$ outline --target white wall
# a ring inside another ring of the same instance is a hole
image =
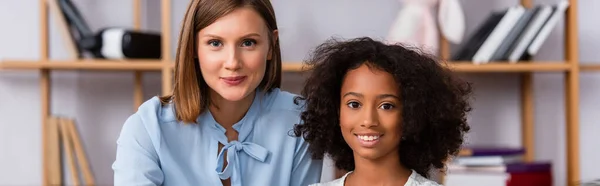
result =
[[[53,72],[52,114],[75,117],[97,181],[101,185],[112,185],[111,163],[114,159],[116,139],[123,121],[132,113],[133,74],[129,72]],[[332,0],[328,1],[308,0],[273,0],[280,28],[282,47],[285,61],[301,61],[310,49],[332,35],[348,38],[365,35],[377,38],[383,38],[401,5],[397,0],[363,1]],[[0,105],[0,185],[38,185],[41,181],[40,97],[37,71],[0,71],[0,97],[4,98]],[[476,85],[476,97],[475,110],[469,118],[474,130],[467,139],[472,144],[491,144],[520,145],[520,124],[519,75],[498,73],[494,74],[465,74],[466,78]],[[564,80],[562,75],[557,73],[540,73],[535,75],[536,158],[554,160],[555,185],[562,185],[566,176],[564,136]],[[17,1],[0,1],[0,24],[5,25],[0,32],[0,59],[39,59],[39,27],[38,0],[21,0]],[[596,82],[600,80],[600,73],[583,72],[581,76],[581,132],[581,174],[583,181],[600,177],[596,167],[600,164],[600,152],[595,141],[599,140],[598,110],[600,87]],[[109,26],[131,27],[133,22],[130,1],[116,0],[93,1],[89,0],[74,0],[93,30]],[[600,7],[600,1],[579,1],[580,59],[584,62],[600,62],[600,56],[596,49],[600,47],[599,28],[591,18],[597,14],[592,8]],[[490,10],[503,8],[517,3],[517,1],[487,0],[461,0],[466,12],[469,34],[485,17]],[[562,60],[563,29],[560,24],[544,44],[537,59],[546,60]],[[144,28],[156,31],[160,30],[160,0],[146,1]],[[176,36],[188,1],[174,0],[172,7],[172,40],[176,43]],[[144,81],[146,99],[160,92],[160,75],[156,73],[146,73]],[[56,28],[51,26],[51,58],[63,59],[67,56]],[[298,74],[287,74],[284,78],[284,88],[298,93],[302,80]],[[540,0],[535,3],[553,3],[555,0]]]

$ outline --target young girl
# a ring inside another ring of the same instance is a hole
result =
[[[327,183],[315,184],[324,186],[381,185],[431,186],[439,184],[427,178],[431,169],[443,169],[445,160],[457,153],[463,141],[463,135],[470,129],[466,121],[466,113],[471,110],[468,101],[471,90],[469,85],[452,76],[451,72],[443,67],[434,59],[418,52],[396,45],[387,45],[369,38],[360,38],[341,42],[333,40],[319,46],[307,64],[313,68],[300,99],[305,101],[306,110],[301,114],[302,125],[296,125],[295,134],[303,137],[310,144],[309,148],[314,158],[320,159],[326,154],[332,158],[337,168],[349,171],[343,177]]]
[[[194,0],[189,3],[180,34],[175,63],[175,78],[173,94],[162,97],[154,97],[141,105],[137,112],[126,120],[117,142],[117,155],[113,165],[115,186],[146,185],[179,186],[189,185],[264,186],[303,186],[320,181],[321,161],[311,159],[307,150],[307,143],[301,138],[290,136],[289,132],[299,120],[301,107],[294,104],[294,95],[279,89],[281,82],[281,59],[275,14],[269,0]]]

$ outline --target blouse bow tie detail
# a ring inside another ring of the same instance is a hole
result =
[[[239,163],[239,153],[244,152],[251,157],[261,162],[265,162],[268,155],[268,150],[261,146],[255,143],[247,142],[231,141],[220,150],[217,161],[217,166],[216,170],[221,180],[232,178],[231,183],[242,183],[241,180],[232,180],[235,179],[241,179],[241,166]],[[227,151],[227,165],[223,170],[224,154]]]

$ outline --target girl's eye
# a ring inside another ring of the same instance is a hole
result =
[[[208,44],[213,47],[219,47],[223,44],[219,41],[217,40],[212,40],[208,41]]]
[[[245,40],[242,42],[242,46],[245,47],[250,47],[256,44],[256,41],[254,40],[248,39],[250,40]]]
[[[347,103],[347,106],[351,108],[356,108],[360,107],[360,104],[357,102],[354,101]]]
[[[380,106],[380,108],[385,110],[389,110],[394,108],[394,105],[387,103],[383,104]]]

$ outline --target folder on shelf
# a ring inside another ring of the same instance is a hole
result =
[[[525,149],[520,147],[494,146],[473,146],[469,147],[463,147],[461,154],[447,164],[448,169],[447,174],[444,179],[446,186],[473,186],[477,185],[496,186],[533,186],[552,185],[552,167],[550,162],[546,161],[540,161],[528,162],[522,161],[522,157],[525,153]]]
[[[461,45],[456,53],[452,58],[457,61],[468,61],[472,60],[473,56],[477,51],[486,39],[491,33],[496,26],[507,12],[507,10],[502,10],[504,11],[499,11],[491,13],[485,20],[468,39],[463,45]]]
[[[95,179],[92,172],[78,132],[73,120],[68,118],[58,117],[49,117],[48,122],[48,130],[46,131],[47,135],[48,144],[47,148],[49,153],[46,157],[49,164],[48,168],[49,178],[48,182],[53,185],[61,185],[63,182],[62,178],[64,173],[63,171],[62,164],[63,155],[66,155],[65,160],[68,165],[71,179],[74,184],[79,185],[80,183],[84,185],[94,185]],[[84,178],[82,182],[80,181],[80,177]],[[78,174],[82,173],[81,176]]]
[[[520,5],[510,7],[505,10],[493,12],[479,27],[453,57],[453,60],[462,61],[471,61],[476,64],[481,64],[493,61],[508,61],[511,63],[532,58],[537,52],[552,30],[563,16],[569,5],[568,1],[563,1],[554,5],[538,5],[533,8],[528,9]]]
[[[467,146],[462,148],[460,153],[459,156],[464,156],[462,157],[469,156],[504,156],[521,155],[525,153],[525,149],[520,147],[512,147],[495,145],[491,145],[483,146],[485,145],[482,145],[478,146]]]
[[[448,168],[448,173],[445,178],[446,186],[477,186],[481,185],[492,186],[547,186],[552,185],[553,180],[551,163],[543,161],[538,162],[517,162],[504,165],[490,166],[471,166],[449,165]]]
[[[506,14],[502,19],[496,26],[488,38],[484,42],[474,55],[472,61],[476,64],[480,64],[489,62],[493,54],[500,45],[502,41],[508,34],[520,18],[525,12],[525,7],[518,5],[520,6],[511,7]]]
[[[524,54],[530,44],[533,40],[552,12],[552,6],[548,5],[541,5],[537,7],[538,11],[536,11],[531,21],[527,25],[527,26],[522,32],[516,40],[516,44],[512,47],[506,57],[509,62],[514,63],[520,60],[530,57]]]
[[[569,5],[568,1],[564,0],[559,3],[553,7],[553,12],[551,16],[546,22],[528,48],[527,53],[532,56],[535,55],[543,43],[547,38],[552,30],[556,25],[560,19],[565,16],[564,15],[566,10]]]
[[[541,8],[540,6],[530,9],[526,9],[522,16],[518,20],[514,26],[509,32],[504,39],[503,39],[498,47],[493,54],[489,61],[502,61],[507,60],[510,49],[515,47],[519,36],[523,33],[527,26],[531,24],[531,21],[534,16]]]

